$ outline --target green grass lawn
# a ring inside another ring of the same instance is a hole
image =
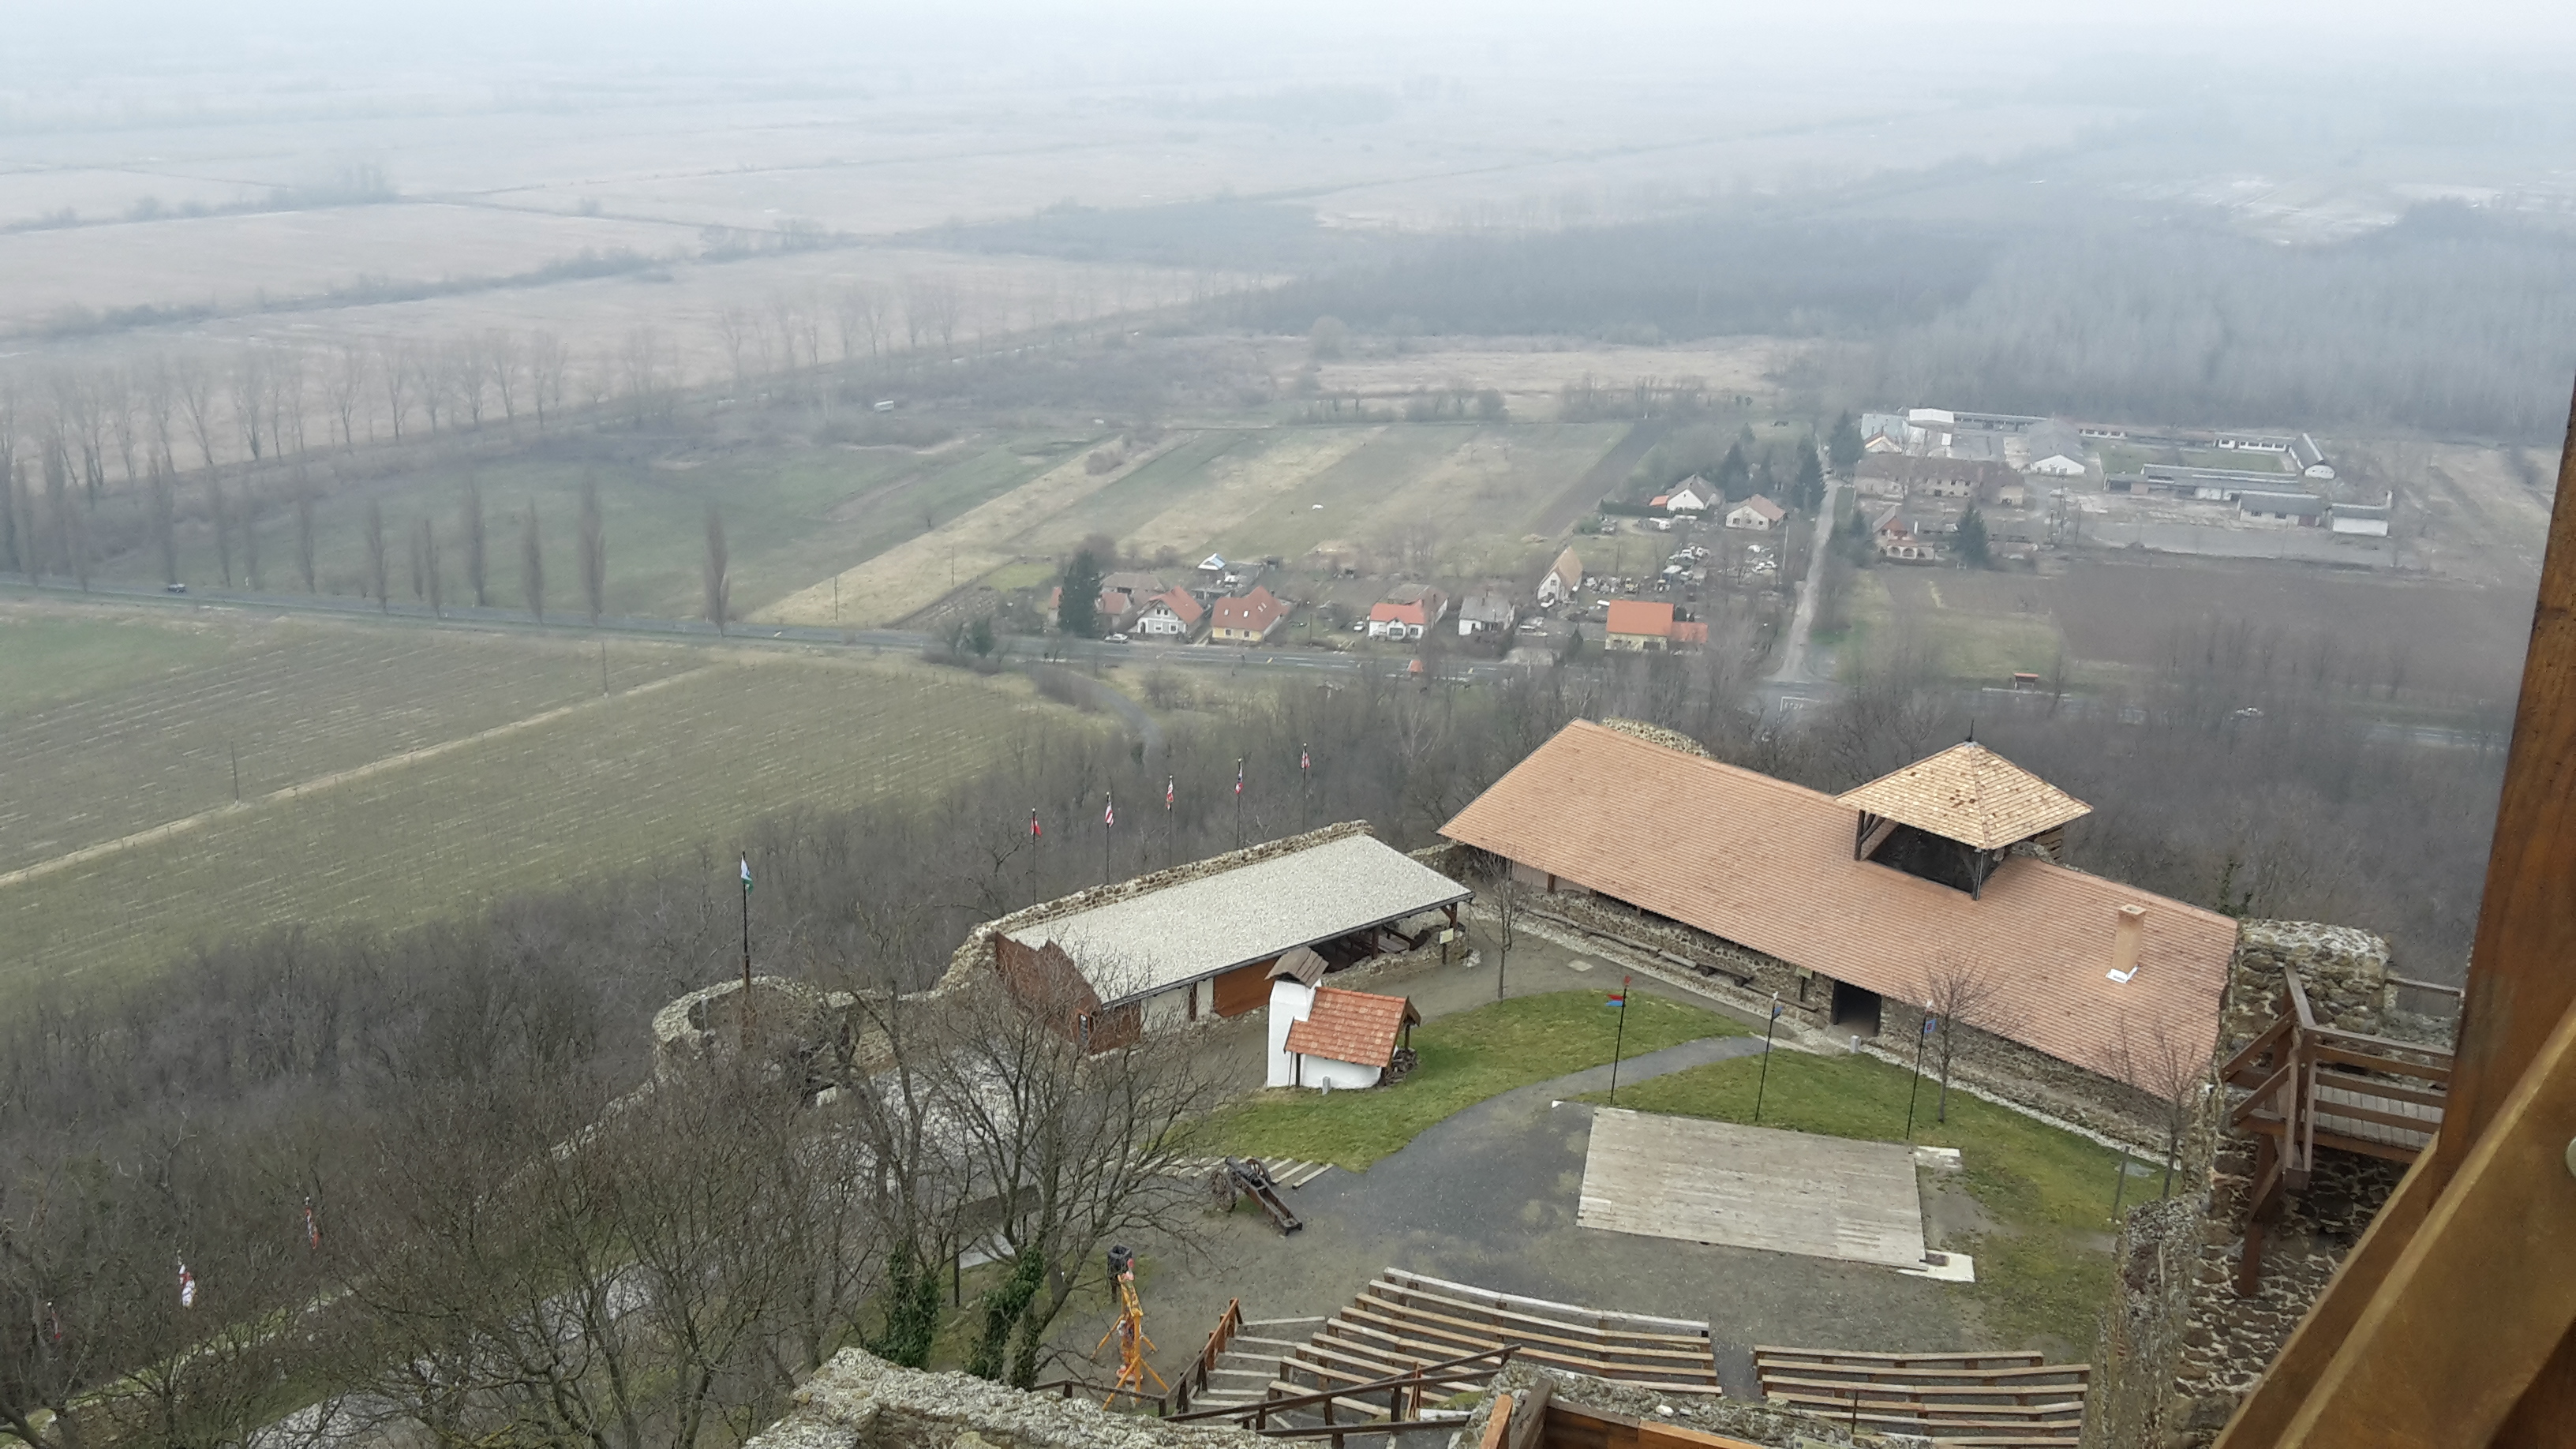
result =
[[[221,660],[235,645],[234,635],[175,619],[163,621],[128,617],[68,617],[32,612],[0,614],[0,716],[21,715],[52,704],[139,685],[187,667]]]
[[[1977,1259],[1976,1295],[1995,1336],[2016,1346],[2053,1336],[2056,1351],[2086,1354],[2094,1341],[2095,1319],[2111,1280],[2107,1220],[2118,1155],[2110,1149],[1961,1092],[1950,1094],[1946,1122],[1933,1120],[1938,1082],[1926,1076],[1915,1122],[1914,1142],[1961,1149],[1963,1185],[1995,1227],[1961,1246]],[[1762,1125],[1855,1139],[1897,1141],[1905,1135],[1911,1072],[1865,1057],[1824,1058],[1777,1050],[1762,1092]],[[1620,1105],[1642,1111],[1749,1123],[1762,1068],[1757,1056],[1692,1068],[1623,1088]],[[2156,1192],[2155,1180],[2137,1180],[2130,1199]]]
[[[1208,1150],[1255,1156],[1287,1156],[1361,1171],[1442,1119],[1502,1092],[1610,1061],[1620,1013],[1605,1007],[1603,992],[1575,991],[1512,999],[1428,1022],[1412,1031],[1419,1064],[1405,1080],[1387,1089],[1326,1094],[1287,1088],[1264,1091],[1212,1114],[1199,1130]],[[1746,1034],[1750,1029],[1722,1015],[1640,993],[1631,998],[1622,1050],[1631,1056],[1700,1038]]]

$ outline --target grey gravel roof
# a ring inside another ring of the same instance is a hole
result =
[[[1142,895],[1018,927],[1006,934],[1030,948],[1055,942],[1073,958],[1108,1006],[1167,988],[1470,898],[1469,889],[1366,834],[1353,834],[1165,887]]]

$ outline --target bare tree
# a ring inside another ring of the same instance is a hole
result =
[[[709,502],[705,515],[705,553],[703,563],[703,598],[705,615],[717,628],[720,635],[724,632],[729,610],[729,580],[726,542],[720,515],[715,503]]]
[[[1489,887],[1489,897],[1496,916],[1496,923],[1492,938],[1496,947],[1496,1000],[1501,1001],[1505,995],[1505,973],[1509,950],[1514,943],[1521,889],[1508,862],[1503,862]]]
[[[242,551],[244,580],[249,588],[257,592],[261,587],[261,575],[258,528],[259,518],[259,494],[246,480],[242,488],[240,505],[236,522]]]
[[[741,307],[727,307],[719,311],[713,324],[719,343],[725,351],[735,392],[738,397],[745,391],[747,383],[746,350],[751,338],[753,318]]]
[[[202,467],[211,470],[214,466],[213,441],[219,422],[214,406],[215,381],[212,371],[200,357],[184,354],[175,366],[173,375],[178,401],[192,439],[199,448]]]
[[[225,587],[230,588],[233,582],[232,521],[229,502],[217,474],[209,471],[205,486],[208,517],[218,552],[220,577]]]
[[[549,330],[539,329],[530,338],[528,365],[530,400],[540,432],[544,430],[550,411],[560,410],[565,396],[571,354],[559,338]]]
[[[264,456],[264,412],[269,383],[269,360],[265,348],[254,346],[240,350],[233,360],[229,401],[234,423],[253,462]]]
[[[939,1059],[943,1116],[952,1122],[975,1180],[993,1194],[994,1233],[1009,1248],[1017,1276],[1028,1273],[1037,1289],[1018,1316],[1006,1378],[1024,1389],[1036,1379],[1046,1332],[1082,1280],[1100,1281],[1102,1251],[1111,1241],[1152,1233],[1186,1237],[1197,1206],[1177,1169],[1188,1148],[1184,1128],[1210,1088],[1193,1053],[1151,1049],[1135,1042],[1132,1021],[1083,1010],[1097,998],[1077,997],[1076,983],[1023,983],[1024,996],[991,976],[954,995],[941,1017],[946,1036]]]
[[[341,444],[344,449],[354,449],[354,416],[368,379],[369,352],[355,341],[343,341],[335,350],[332,370],[325,379],[325,392],[338,426]]]
[[[428,598],[434,617],[443,617],[444,592],[438,541],[434,525],[430,519],[424,517],[419,521],[418,528],[425,564]]]
[[[168,472],[155,461],[151,476],[151,525],[153,537],[162,565],[165,585],[178,583],[178,570],[175,537],[175,504]]]
[[[605,547],[604,524],[596,478],[586,472],[581,483],[579,509],[579,565],[584,596],[591,624],[596,628],[604,611],[605,577]]]
[[[406,535],[410,588],[416,602],[425,601],[427,596],[426,557],[424,538],[425,520],[421,520],[405,530]]]
[[[545,599],[545,575],[538,514],[532,497],[523,518],[521,560],[521,578],[524,601],[537,622],[543,624]]]
[[[367,561],[369,586],[382,611],[389,612],[389,587],[387,550],[380,500],[370,498],[366,510],[364,539]]]
[[[2159,1125],[2164,1137],[2163,1193],[2170,1196],[2181,1140],[2210,1081],[2214,1063],[2187,1050],[2161,1017],[2149,1017],[2143,1021],[2124,1013],[2114,1023],[2114,1034],[2103,1051],[2102,1068],[2108,1075],[2131,1084],[2158,1101]]]
[[[487,577],[487,529],[478,479],[470,472],[466,479],[462,508],[461,531],[465,552],[465,574],[477,608],[488,607]]]
[[[410,349],[402,343],[388,339],[377,345],[377,379],[385,394],[391,435],[397,443],[401,440],[408,407],[408,397],[413,381],[413,366]]]
[[[314,492],[309,480],[299,479],[294,503],[297,537],[297,561],[299,574],[309,595],[318,592],[315,551],[315,505]]]
[[[523,368],[515,336],[505,329],[493,328],[482,335],[481,356],[506,421],[515,420],[517,400],[522,396],[521,379]]]
[[[1940,1083],[1935,1120],[1946,1121],[1946,1106],[1954,1056],[1962,1029],[1975,1029],[1997,1035],[2011,1028],[2016,1018],[2009,995],[1986,964],[1946,951],[1939,953],[1924,972],[1923,990],[1926,1007],[1936,1018],[1935,1037]]]

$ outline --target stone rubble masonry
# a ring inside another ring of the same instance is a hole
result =
[[[2266,1232],[2261,1283],[2255,1296],[2240,1299],[2233,1288],[2255,1165],[2255,1139],[2224,1124],[2234,1094],[2218,1090],[2207,1097],[2185,1140],[2178,1180],[2192,1189],[2166,1201],[2150,1201],[2128,1213],[2115,1248],[2116,1282],[2103,1319],[2083,1442],[2087,1449],[2207,1449],[2403,1175],[2401,1164],[2321,1149],[2307,1191],[2287,1197]],[[2384,1031],[2391,1013],[2387,943],[2366,932],[2311,922],[2244,922],[2224,1001],[2219,1055],[2230,1055],[2274,1019],[2284,966],[2297,968],[2319,1018],[2346,1030]]]
[[[1245,1429],[1215,1424],[1170,1424],[1146,1415],[1108,1412],[1088,1398],[1026,1392],[959,1373],[904,1369],[852,1348],[837,1354],[795,1391],[791,1412],[748,1441],[745,1449],[1078,1449],[1256,1449],[1267,1441]]]

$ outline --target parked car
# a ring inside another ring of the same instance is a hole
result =
[[[1124,632],[1115,632],[1106,636],[1106,642],[1117,643],[1125,643],[1130,642],[1130,636]]]
[[[165,583],[165,593],[176,595],[185,595],[188,591],[188,587],[185,583],[177,582]]]

